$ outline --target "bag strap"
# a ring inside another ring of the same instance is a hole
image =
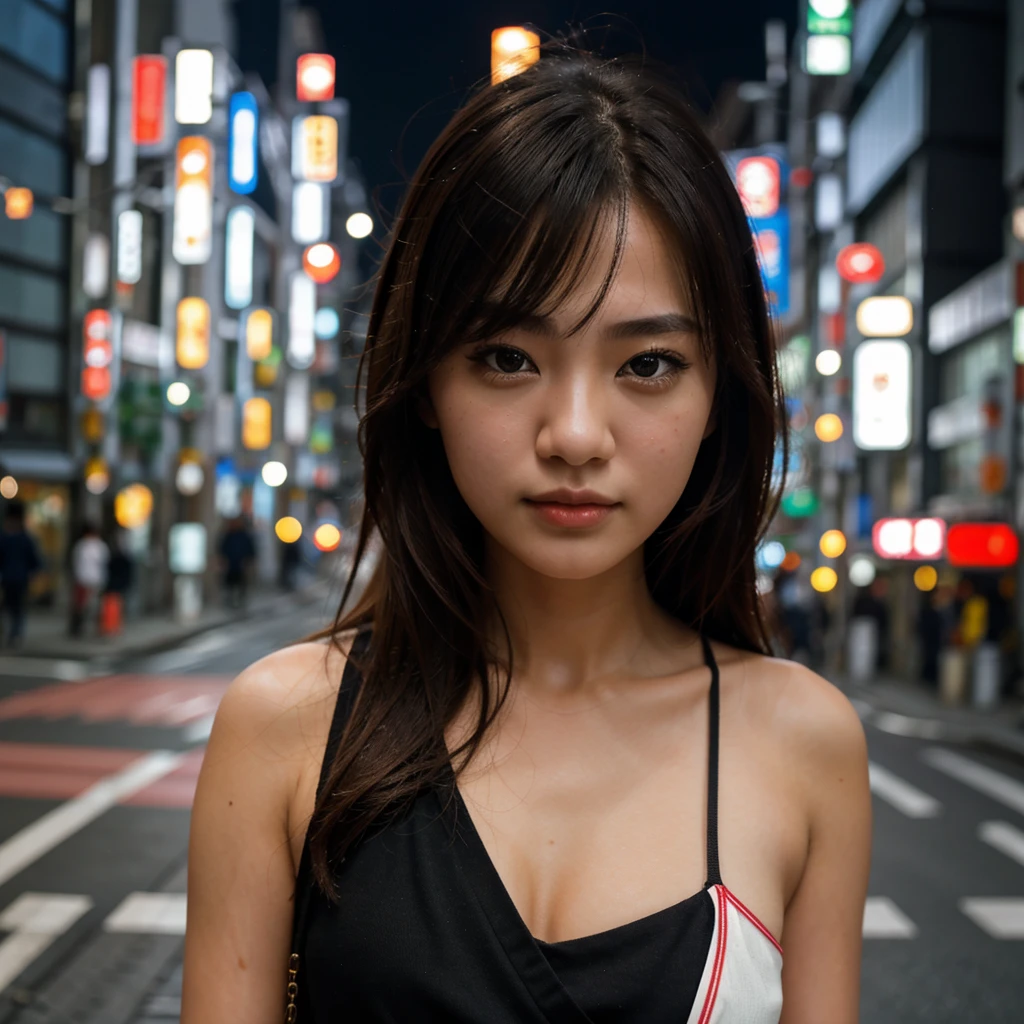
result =
[[[369,646],[371,631],[368,627],[358,633],[351,647],[340,684],[316,791],[317,803],[327,781],[343,732],[349,721],[361,683],[362,675],[355,662],[362,659]],[[316,884],[312,874],[311,856],[307,832],[296,877],[291,950],[286,991],[286,1024],[294,1024],[298,1017],[298,974],[300,962],[299,950],[304,940],[309,912]]]

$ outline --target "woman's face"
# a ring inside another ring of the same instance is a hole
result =
[[[710,432],[715,373],[702,356],[694,318],[673,257],[656,223],[634,204],[621,265],[598,312],[583,329],[571,337],[566,334],[593,303],[612,259],[614,223],[607,225],[591,264],[573,293],[551,317],[524,324],[486,342],[456,347],[430,376],[425,422],[440,430],[455,484],[489,537],[491,558],[504,552],[540,574],[559,579],[585,579],[603,573],[637,552],[675,505],[684,490],[702,440]]]

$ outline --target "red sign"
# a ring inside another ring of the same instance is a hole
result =
[[[167,64],[165,57],[157,55],[140,55],[133,60],[132,123],[132,141],[137,145],[153,145],[161,143],[164,138],[164,117],[166,94]]]
[[[302,102],[311,102],[333,100],[335,87],[335,59],[331,56],[326,54],[308,53],[300,56],[297,61],[297,99]]]
[[[113,359],[112,338],[112,317],[110,311],[98,309],[85,314],[83,326],[84,349],[83,353],[82,392],[85,397],[96,402],[109,397],[111,388],[110,365]]]
[[[1019,553],[1019,541],[1013,529],[1005,523],[961,523],[950,527],[947,538],[948,561],[951,565],[966,568],[1004,568],[1015,564]]]
[[[836,266],[840,277],[851,283],[876,283],[883,275],[885,268],[884,258],[876,247],[868,243],[855,243],[842,248],[836,258]]]
[[[778,212],[780,199],[780,170],[778,161],[771,157],[758,156],[745,158],[739,161],[736,168],[736,186],[747,214],[755,218],[771,217]]]

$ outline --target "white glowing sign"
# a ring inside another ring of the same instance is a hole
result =
[[[87,164],[100,165],[107,160],[109,153],[109,138],[111,75],[109,65],[97,64],[89,68],[87,77],[86,98],[86,118],[84,150],[84,157]]]
[[[314,361],[315,351],[316,284],[302,271],[293,274],[291,279],[289,313],[289,333],[287,351],[288,362],[296,369],[308,369]]]
[[[246,206],[236,206],[230,210],[227,216],[225,266],[225,304],[232,309],[243,309],[253,302],[253,261],[255,218],[251,209]]]
[[[83,248],[83,272],[82,287],[86,296],[92,299],[100,299],[105,297],[109,284],[110,248],[108,238],[100,232],[91,232],[86,237]]]
[[[328,232],[327,201],[327,187],[313,182],[300,182],[293,187],[292,218],[292,236],[294,241],[303,245],[311,244],[325,239]]]
[[[214,68],[214,58],[211,50],[199,49],[185,49],[178,52],[175,64],[175,119],[180,124],[205,124],[211,121]]]
[[[118,216],[117,229],[117,280],[123,284],[136,285],[142,277],[143,214],[136,209],[123,210]]]
[[[304,445],[308,439],[310,414],[310,395],[309,378],[307,374],[302,373],[291,375],[286,382],[284,400],[283,425],[284,440],[290,445]]]
[[[911,435],[911,353],[907,342],[888,339],[862,342],[853,352],[853,439],[858,448],[869,450],[895,450],[903,448],[909,443]]]

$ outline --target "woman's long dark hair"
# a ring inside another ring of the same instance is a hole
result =
[[[524,73],[475,94],[434,142],[409,187],[379,273],[360,372],[366,403],[359,436],[364,462],[365,507],[352,568],[330,637],[372,624],[373,640],[360,666],[365,680],[314,812],[310,838],[315,877],[332,894],[331,864],[362,836],[474,754],[509,690],[511,649],[495,660],[484,626],[500,610],[482,572],[483,530],[456,489],[438,432],[424,426],[416,409],[428,375],[455,345],[497,335],[530,313],[551,312],[580,279],[607,216],[616,228],[615,256],[598,299],[576,329],[591,317],[607,292],[623,249],[629,204],[638,203],[658,221],[676,250],[682,285],[688,289],[706,353],[717,369],[713,431],[703,443],[680,501],[644,547],[647,578],[654,600],[679,620],[735,647],[769,653],[769,638],[755,583],[754,551],[778,504],[772,473],[776,440],[786,432],[774,339],[750,227],[726,168],[677,88],[642,62],[599,59],[562,46]],[[443,734],[476,687],[479,713],[472,735],[449,759]],[[359,566],[376,534],[380,541],[380,561],[356,606],[345,612]],[[498,668],[503,687],[489,686]],[[500,307],[482,301],[500,295]]]

